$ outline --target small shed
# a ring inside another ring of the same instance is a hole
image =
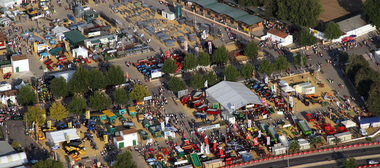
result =
[[[198,40],[197,39],[197,38],[196,34],[188,34],[188,38],[190,42]]]
[[[167,139],[170,137],[173,138],[175,138],[175,134],[177,133],[174,133],[178,130],[174,127],[165,127],[164,134],[164,138]]]
[[[301,147],[300,150],[303,150],[310,149],[310,143],[305,139],[298,139],[298,141]]]
[[[380,117],[374,117],[370,118],[360,119],[360,127],[361,129],[365,129],[371,127],[380,127]]]
[[[138,145],[138,134],[136,130],[137,129],[132,128],[131,129],[127,129],[119,132],[119,136],[114,137],[113,141],[115,146],[118,148],[122,148],[130,146],[134,146]]]
[[[169,20],[175,20],[175,14],[172,12],[163,10],[162,13],[162,17],[163,17]]]
[[[339,138],[343,141],[351,140],[352,138],[352,134],[349,132],[342,132],[344,133],[340,133],[333,135],[337,138]]]
[[[71,54],[75,57],[79,57],[80,56],[84,58],[87,58],[88,56],[88,50],[82,47],[78,47],[80,48],[73,49],[72,52],[74,54]]]
[[[29,62],[28,58],[24,53],[23,55],[19,55],[13,56],[11,58],[11,64],[13,68],[13,72],[22,72],[29,71]]]
[[[296,92],[306,94],[314,94],[315,92],[315,87],[311,84],[307,82],[303,83],[301,83],[294,86],[292,87],[294,88]]]
[[[280,47],[289,45],[293,43],[293,36],[285,33],[279,30],[274,29],[270,29],[267,33],[267,35],[261,37],[261,40],[264,40],[269,39],[274,42],[279,42]]]

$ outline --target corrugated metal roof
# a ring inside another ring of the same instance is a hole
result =
[[[219,83],[210,88],[206,89],[206,95],[207,95],[213,98],[221,104],[224,108],[230,112],[234,111],[230,108],[234,105],[236,110],[248,104],[262,104],[262,103],[261,99],[244,85],[242,83],[226,81],[223,81]]]
[[[4,156],[16,153],[16,152],[10,144],[6,141],[0,141],[0,157],[3,156]]]
[[[261,22],[265,20],[257,16],[253,15],[247,15],[245,16],[244,16],[238,19],[238,21],[240,21],[248,25],[253,25]]]
[[[214,11],[215,12],[220,13],[224,11],[226,11],[232,8],[233,7],[231,7],[228,5],[220,3],[215,3],[217,4],[213,4],[207,7],[209,9]]]
[[[66,32],[64,33],[65,37],[74,43],[80,42],[86,40],[87,38],[82,34],[78,31],[76,30],[71,30],[73,31]]]
[[[189,2],[193,2],[203,7],[206,7],[211,5],[214,4],[219,3],[215,0],[189,0]]]
[[[236,20],[244,16],[249,15],[248,13],[242,10],[234,8],[231,8],[231,9],[221,12],[221,13],[226,15]]]

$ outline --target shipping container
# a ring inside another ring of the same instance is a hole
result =
[[[249,153],[244,153],[242,154],[241,154],[243,162],[248,162],[252,160],[252,155]]]

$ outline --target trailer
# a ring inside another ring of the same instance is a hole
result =
[[[296,126],[297,125],[299,120],[297,116],[291,116],[291,120],[294,126],[295,125]]]
[[[313,122],[315,120],[313,116],[311,115],[313,114],[307,113],[305,114],[305,118],[306,118],[308,122]]]
[[[219,109],[207,109],[206,112],[208,115],[218,115],[220,111]]]
[[[270,127],[269,126],[268,131],[273,140],[277,141],[279,139],[277,139],[279,136],[275,130],[275,128],[274,127]]]
[[[193,108],[195,108],[201,105],[202,105],[202,101],[200,100],[195,100],[197,101],[192,101],[191,103]]]
[[[193,101],[201,99],[203,97],[203,93],[201,92],[197,92],[193,95],[192,99],[193,97]]]
[[[136,115],[136,111],[134,106],[130,106],[132,107],[128,107],[128,111],[130,116],[133,117]]]
[[[187,104],[188,101],[190,101],[190,96],[186,95],[182,97],[181,100],[181,101],[183,105]]]
[[[101,112],[106,115],[107,119],[110,123],[115,123],[116,121],[116,115],[112,112],[109,110],[105,110]]]
[[[199,112],[195,113],[195,116],[196,118],[205,119],[207,118],[207,115],[204,113]]]
[[[203,104],[199,106],[196,108],[198,111],[204,111],[209,107],[205,104]]]
[[[305,135],[310,135],[312,132],[309,126],[306,122],[305,120],[300,120],[298,123],[299,127],[300,127],[304,134]]]

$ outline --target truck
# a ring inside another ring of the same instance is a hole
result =
[[[42,44],[38,44],[37,47],[37,51],[38,53],[46,49],[46,50],[50,51],[51,49],[48,44],[44,43]]]
[[[373,52],[375,53],[372,54],[377,63],[378,66],[380,63],[380,56],[379,58],[380,52],[380,48],[377,48],[377,50]]]
[[[298,124],[302,131],[303,131],[304,135],[310,135],[312,132],[309,126],[306,122],[305,120],[299,120]]]
[[[163,73],[162,75],[161,69],[154,69],[156,70],[151,70],[150,78],[155,79],[153,78],[158,78],[162,77]]]

